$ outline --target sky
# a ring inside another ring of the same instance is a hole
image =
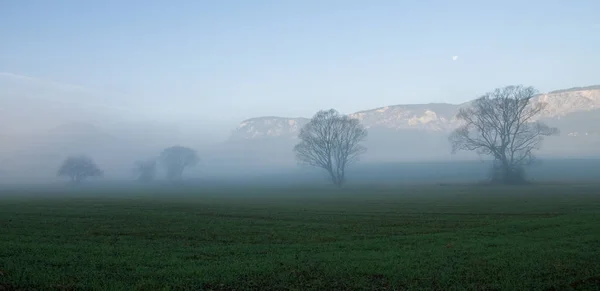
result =
[[[332,108],[348,113],[389,105],[438,102],[462,103],[498,87],[515,84],[531,85],[543,92],[557,89],[600,84],[600,17],[600,0],[465,1],[337,0],[127,0],[0,0],[0,74],[83,88],[97,93],[78,96],[80,102],[100,103],[160,117],[167,120],[198,119],[216,122],[239,122],[248,118],[263,116],[309,117],[319,110]]]

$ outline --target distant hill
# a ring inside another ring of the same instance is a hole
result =
[[[349,115],[360,120],[370,130],[366,143],[368,151],[364,158],[369,161],[404,160],[424,160],[474,158],[472,154],[462,153],[456,156],[450,156],[447,138],[449,132],[459,125],[455,117],[459,109],[469,104],[469,102],[462,104],[431,103],[427,104],[394,105],[360,111]],[[537,118],[561,129],[560,137],[548,138],[542,147],[541,155],[563,155],[572,156],[600,154],[600,85],[559,90],[535,96],[532,102],[543,102],[547,104],[546,110]],[[232,133],[228,143],[238,143],[241,148],[252,139],[254,145],[262,143],[266,149],[278,139],[290,140],[289,144],[278,156],[282,158],[286,152],[288,163],[293,164],[292,146],[300,130],[310,119],[303,117],[290,118],[280,117],[258,117],[243,121]],[[263,151],[259,148],[251,154],[268,160],[273,150]]]
[[[451,130],[457,126],[456,114],[461,107],[468,105],[468,101],[466,104],[456,104],[434,103],[426,104],[394,105],[360,111],[349,115],[358,119],[368,128],[384,128],[398,130],[422,130],[442,132]],[[548,106],[540,118],[554,118],[574,113],[581,113],[600,109],[600,85],[582,87],[559,90],[536,96],[532,102],[545,102]],[[232,139],[251,139],[273,137],[286,137],[295,136],[302,125],[308,122],[309,118],[299,117],[294,118],[278,117],[258,117],[243,121],[232,133]]]
[[[577,91],[583,91],[596,90],[600,90],[600,85],[591,85],[593,86],[579,87],[573,87],[573,88],[557,90],[549,92],[549,94],[562,93]]]

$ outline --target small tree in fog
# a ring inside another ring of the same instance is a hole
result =
[[[135,164],[134,168],[134,172],[137,176],[137,180],[141,182],[150,182],[154,180],[156,175],[156,160],[151,160],[141,161],[137,161]]]
[[[160,164],[165,168],[167,175],[167,179],[172,181],[181,179],[183,172],[187,167],[194,166],[199,162],[199,158],[194,150],[186,147],[178,146],[174,146],[164,150],[161,154],[159,160]]]
[[[513,86],[507,86],[488,93],[474,101],[471,107],[461,109],[456,117],[464,123],[450,135],[449,140],[452,146],[452,153],[461,150],[474,151],[481,155],[488,155],[494,158],[494,163],[492,173],[492,181],[501,183],[512,184],[525,182],[524,167],[534,162],[533,150],[539,149],[544,136],[556,135],[559,131],[533,119],[545,108],[546,104],[540,102],[534,103],[530,102],[537,92],[533,87]]]
[[[300,143],[295,146],[294,150],[298,161],[303,164],[321,168],[327,171],[331,180],[336,186],[341,187],[345,181],[345,173],[347,166],[358,160],[359,156],[367,150],[359,144],[367,137],[367,131],[358,120],[345,115],[340,115],[336,110],[332,109],[327,111],[319,111],[301,130],[299,135]]]
[[[71,156],[66,159],[60,167],[58,171],[58,176],[64,176],[69,177],[70,181],[74,183],[79,183],[89,177],[98,177],[103,175],[103,172],[100,170],[92,159],[86,156]]]

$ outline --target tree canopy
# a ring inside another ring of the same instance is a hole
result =
[[[199,158],[195,150],[186,147],[180,146],[175,146],[164,149],[160,156],[159,160],[161,165],[165,168],[167,175],[167,179],[172,181],[181,179],[184,170],[188,167],[195,166],[199,162]]]
[[[70,156],[63,162],[58,171],[58,176],[65,176],[69,177],[71,182],[75,183],[79,183],[89,177],[97,177],[103,175],[103,171],[101,171],[95,163],[90,157],[84,156]]]

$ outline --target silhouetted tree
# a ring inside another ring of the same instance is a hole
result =
[[[199,159],[196,152],[192,149],[180,146],[174,146],[164,150],[161,154],[159,160],[161,165],[166,168],[167,175],[167,179],[172,181],[176,180],[180,180],[183,172],[186,167],[194,166],[198,163]]]
[[[149,182],[154,180],[156,175],[156,160],[152,159],[153,160],[139,161],[136,162],[134,167],[134,171],[137,176],[137,180],[141,182]]]
[[[359,144],[367,137],[367,131],[361,124],[359,120],[351,118],[345,115],[340,115],[336,110],[332,109],[327,111],[319,111],[301,130],[299,135],[300,143],[296,145],[294,149],[297,159],[300,163],[324,169],[328,172],[331,180],[336,186],[341,187],[345,181],[345,173],[347,166],[358,160],[359,156],[367,150]]]
[[[92,159],[86,156],[71,156],[66,159],[61,166],[58,171],[58,176],[65,176],[69,177],[71,182],[76,183],[80,183],[85,179],[89,177],[98,177],[103,175],[103,172],[100,170]]]
[[[450,135],[449,139],[454,153],[460,150],[474,151],[481,155],[488,155],[494,158],[492,173],[492,181],[501,183],[514,184],[525,182],[524,167],[534,162],[533,150],[539,149],[544,136],[550,136],[558,133],[557,128],[552,128],[539,121],[535,121],[535,117],[545,108],[546,103],[531,101],[537,92],[533,87],[513,86],[507,86],[487,93],[474,101],[471,107],[461,109],[457,117],[463,124]]]

